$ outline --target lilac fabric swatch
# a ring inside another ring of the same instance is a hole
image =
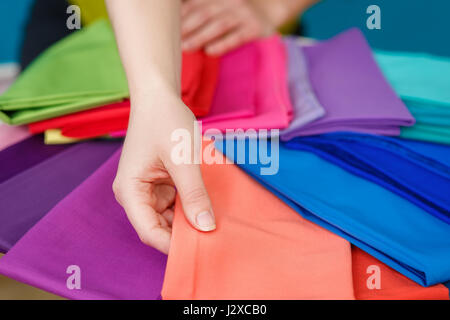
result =
[[[115,199],[111,187],[117,168],[120,154],[119,150],[90,177],[56,206],[17,243],[0,261],[0,273],[17,280],[43,289],[64,297],[75,299],[159,299],[162,286],[166,261],[166,256],[142,243],[128,220],[125,213]],[[74,265],[79,267],[81,272],[81,290],[69,290],[66,284],[69,276],[66,272],[67,268]]]
[[[26,138],[30,136],[30,134],[26,128],[27,127],[18,127],[10,126],[0,122],[0,150],[2,150]]]
[[[23,171],[19,172],[0,183],[0,252],[6,252],[36,223],[52,209],[55,205],[80,184],[120,147],[121,143],[109,141],[92,141],[72,146],[54,154],[44,159],[33,158],[37,162],[28,161],[19,166]],[[43,148],[33,146],[35,151]],[[7,162],[15,160],[11,157]],[[30,155],[31,150],[25,155]],[[12,168],[11,164],[6,164]]]
[[[1,166],[0,177],[0,184],[18,174],[59,153],[69,148],[69,145],[56,145],[50,146],[44,144],[42,135],[36,135],[28,138],[1,151],[0,152],[0,162]]]
[[[309,79],[308,67],[307,62],[302,50],[299,50],[298,41],[296,38],[290,37],[285,37],[284,42],[287,50],[288,60],[288,76],[289,92],[294,108],[294,117],[288,128],[280,132],[281,136],[287,136],[309,123],[322,117],[325,115],[325,110],[318,100],[315,94]]]
[[[406,107],[384,78],[374,59],[370,48],[361,32],[357,29],[350,29],[327,41],[311,46],[303,47],[299,46],[298,50],[303,50],[307,62],[310,81],[319,102],[324,107],[326,112],[325,116],[305,126],[282,135],[282,140],[288,140],[294,137],[319,134],[337,131],[346,131],[390,135],[400,135],[400,126],[410,126],[414,124],[414,119],[409,112]]]

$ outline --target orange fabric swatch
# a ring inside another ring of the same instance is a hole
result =
[[[354,299],[352,280],[351,259],[351,249],[347,241],[304,219],[283,202],[234,165],[216,164],[210,165],[202,164],[202,173],[216,216],[217,229],[209,233],[198,232],[191,227],[185,218],[178,198],[176,205],[171,245],[162,293],[163,299]]]
[[[367,253],[356,247],[352,247],[353,279],[355,295],[356,299],[361,300],[449,300],[449,291],[444,285],[440,284],[429,287],[423,287],[396,271],[392,269]],[[379,275],[379,289],[375,288],[369,289],[368,281],[372,287],[376,284],[375,276]]]

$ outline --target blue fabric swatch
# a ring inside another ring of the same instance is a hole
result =
[[[261,164],[237,164],[244,170],[255,178],[305,218],[335,233],[421,285],[428,286],[450,280],[450,225],[438,219],[401,197],[371,182],[351,174],[311,153],[289,149],[281,144],[279,151],[279,171],[273,175],[261,175],[260,169],[266,166]],[[223,142],[216,142],[216,147],[233,160],[239,155],[236,142],[232,150],[232,156]],[[251,149],[246,142],[246,158]],[[258,143],[256,139],[251,143]]]
[[[392,191],[417,205],[426,211],[450,224],[450,147],[443,145],[417,142],[396,138],[354,133],[332,133],[321,135],[294,139],[286,143],[287,147],[311,152],[356,175],[376,183]]]

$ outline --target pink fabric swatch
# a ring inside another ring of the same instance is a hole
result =
[[[287,81],[287,70],[286,66],[287,60],[286,50],[283,44],[280,36],[277,35],[255,42],[258,47],[258,51],[259,57],[257,63],[256,77],[257,81],[256,88],[256,106],[255,115],[251,117],[219,120],[217,121],[203,121],[203,132],[211,128],[222,130],[239,128],[244,129],[279,129],[286,128],[292,118],[293,111],[289,96]],[[245,83],[249,79],[239,79],[237,78],[233,81],[237,83]]]
[[[220,65],[219,78],[211,108],[210,113],[206,116],[199,118],[204,123],[210,123],[226,119],[244,118],[254,116],[256,112],[256,102],[257,70],[259,62],[259,47],[256,42],[252,42],[228,53],[222,57]]]
[[[14,144],[23,140],[29,136],[30,136],[30,134],[26,128],[27,127],[17,127],[11,126],[1,123],[0,124],[0,150],[4,149]]]
[[[293,108],[289,96],[287,76],[287,53],[280,36],[276,35],[252,43],[227,56],[222,59],[224,68],[219,76],[218,90],[209,116],[197,119],[202,121],[202,132],[211,129],[217,129],[223,132],[227,129],[282,129],[287,127],[293,116]],[[109,133],[114,137],[122,137],[126,135],[126,131],[119,131]],[[255,61],[250,61],[251,56],[255,58],[257,67],[253,68]],[[256,78],[256,87],[252,90],[252,82]],[[240,77],[239,73],[248,75]],[[248,77],[253,72],[254,77]],[[254,102],[252,96],[255,92]]]

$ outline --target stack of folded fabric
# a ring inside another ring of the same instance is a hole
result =
[[[115,141],[93,141],[67,146],[49,146],[43,145],[41,136],[32,136],[4,149],[0,154],[0,161],[2,165],[2,171],[0,175],[0,187],[1,193],[0,214],[0,252],[6,252],[38,221],[53,207],[91,174],[119,148],[121,144]]]
[[[45,119],[92,107],[104,103],[120,100],[128,96],[127,84],[124,72],[120,66],[120,58],[117,51],[113,34],[106,22],[101,22],[71,35],[65,38],[47,50],[36,59],[18,78],[5,94],[0,97],[0,117],[8,123],[17,125]],[[119,68],[113,67],[119,64]]]
[[[116,46],[114,36],[110,26],[106,21],[102,20],[84,29],[68,36],[51,47],[40,55],[18,78],[9,89],[0,98],[0,119],[10,124],[18,125],[30,123],[101,106],[126,99],[129,95],[126,78]],[[217,78],[218,68],[218,59],[209,57],[202,52],[184,53],[182,97],[196,115],[202,116],[208,114]]]
[[[213,202],[218,208],[216,213],[221,227],[210,237],[206,234],[196,234],[188,225],[181,211],[177,212],[168,270],[165,279],[163,298],[278,298],[353,299],[350,247],[347,242],[293,214],[289,208],[233,165],[224,168],[217,166],[203,166],[206,182]],[[157,299],[161,291],[167,257],[141,243],[123,211],[116,201],[110,187],[115,175],[120,154],[118,151],[93,175],[61,202],[20,240],[1,261],[0,270],[3,274],[66,297],[78,299]],[[83,290],[68,290],[63,270],[74,263],[84,270],[90,270],[83,282]],[[236,180],[244,185],[249,194],[244,194],[235,188]],[[284,280],[266,275],[282,272]],[[204,247],[185,245],[189,243],[203,243]],[[210,286],[211,276],[215,278],[216,286]],[[329,281],[337,284],[330,288]],[[116,281],[103,281],[112,277]],[[243,205],[249,210],[241,210]],[[236,241],[230,242],[230,236]],[[272,256],[268,260],[268,251]]]
[[[59,203],[13,246],[0,261],[0,272],[10,277],[65,297],[75,299],[160,299],[203,299],[402,299],[409,298],[448,299],[448,290],[440,284],[425,288],[413,282],[357,249],[351,249],[347,241],[297,215],[294,211],[234,165],[202,165],[202,171],[217,217],[218,229],[212,233],[200,233],[192,229],[182,213],[181,204],[177,202],[169,258],[141,243],[110,188],[116,172],[120,154],[120,149],[94,173]],[[66,284],[67,275],[57,270],[65,270],[72,265],[78,265],[84,273],[82,290],[69,290]],[[367,288],[367,266],[376,265],[382,269],[382,290],[373,291]],[[243,194],[237,184],[247,191]],[[116,281],[104,281],[113,277]]]
[[[416,53],[408,53],[376,52],[376,59],[390,83],[405,103],[417,122],[413,127],[402,129],[401,136],[405,138],[430,141],[440,143],[450,144],[450,59],[448,58]]]
[[[280,164],[278,173],[271,175],[260,175],[261,164],[238,164],[246,171],[279,197],[305,218],[339,235],[421,285],[428,286],[450,280],[450,225],[432,215],[405,199],[369,181],[351,174],[337,166],[333,165],[311,153],[290,149],[280,144],[279,153]],[[234,160],[237,150],[227,150],[224,144],[217,142],[219,149],[223,150]],[[250,143],[258,143],[254,140],[245,145],[248,149],[255,150],[256,146],[249,146]]]
[[[294,139],[286,143],[287,147],[300,150],[310,151],[352,173],[376,183],[388,189],[409,200],[429,213],[450,224],[450,199],[448,194],[450,189],[450,148],[443,145],[406,140],[388,137],[351,133],[331,133],[323,135],[299,138]]]
[[[410,126],[414,124],[414,119],[389,85],[373,58],[371,50],[360,31],[356,29],[351,29],[327,41],[310,46],[302,46],[290,39],[286,42],[289,52],[297,53],[299,60],[306,60],[306,62],[294,67],[300,72],[307,72],[309,81],[297,81],[297,87],[290,86],[294,101],[294,105],[301,104],[307,104],[316,110],[325,109],[325,115],[318,119],[307,124],[294,120],[289,128],[283,131],[281,135],[282,140],[288,140],[297,136],[311,135],[337,131],[350,131],[390,135],[400,135],[400,126]],[[304,71],[299,69],[306,64]]]
[[[0,97],[0,117],[8,123],[16,125],[28,123],[31,133],[39,133],[51,130],[47,134],[47,142],[52,143],[51,137],[57,137],[57,142],[65,137],[72,141],[103,136],[123,136],[127,130],[129,111],[128,90],[125,76],[118,54],[110,25],[102,20],[61,40],[46,51],[24,72],[7,92]],[[221,58],[210,57],[201,52],[183,53],[182,97],[185,102],[202,122],[204,132],[210,129],[224,130],[237,128],[272,129],[287,128],[292,117],[292,110],[287,83],[287,63],[286,50],[280,37],[276,35],[262,40],[256,41],[234,51]]]
[[[292,117],[292,111],[286,79],[287,78],[285,49],[279,36],[274,36],[269,38],[251,43],[226,55],[221,58],[217,87],[212,100],[211,108],[207,116],[199,117],[204,133],[209,129],[216,129],[222,131],[229,129],[277,129],[287,127]],[[92,130],[88,136],[79,129],[85,126],[79,123],[74,125],[71,130],[63,130],[64,135],[75,138],[92,137],[111,134],[116,137],[125,136],[128,123],[128,116],[123,115],[116,117],[117,122],[109,126],[100,124],[104,120],[99,119],[95,122],[89,124]],[[29,127],[33,130],[34,124]]]

